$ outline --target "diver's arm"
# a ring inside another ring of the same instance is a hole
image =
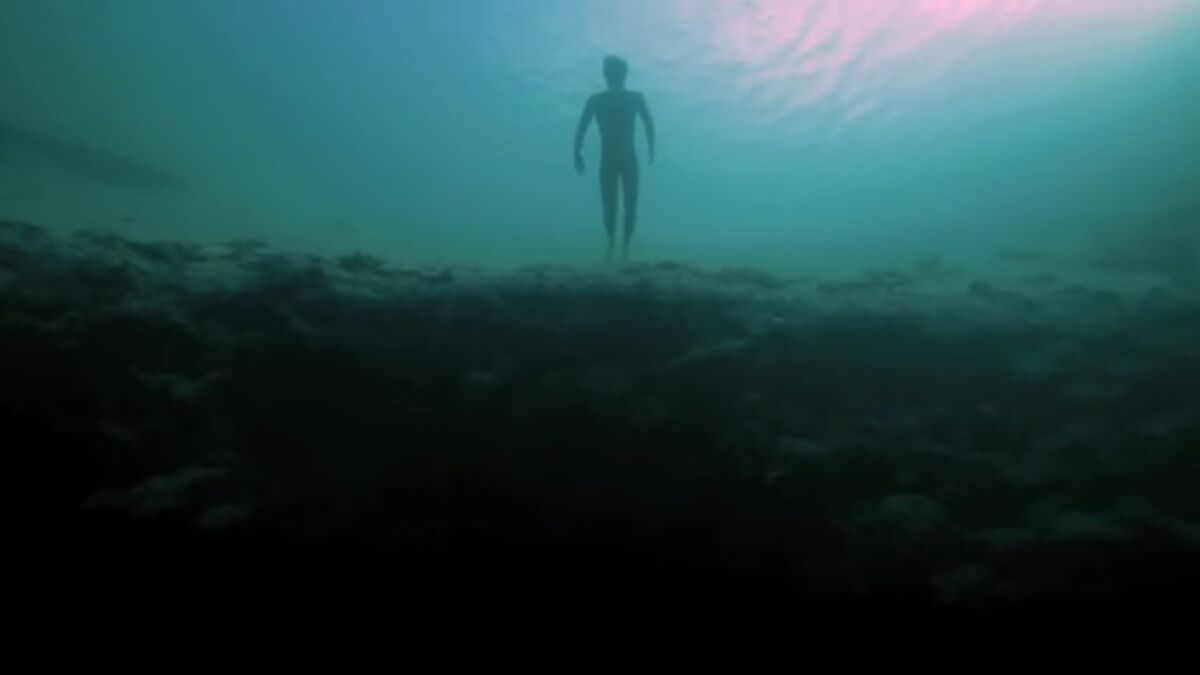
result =
[[[652,165],[655,159],[656,137],[655,126],[653,118],[645,99],[644,95],[638,94],[638,110],[644,123],[648,142],[649,161]]]
[[[581,153],[584,139],[589,126],[594,116],[593,98],[589,98],[581,114],[574,137],[574,159],[576,170],[580,173],[584,173],[585,167]]]

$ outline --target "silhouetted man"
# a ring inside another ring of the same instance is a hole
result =
[[[582,174],[586,168],[581,153],[584,139],[592,118],[596,119],[601,137],[601,160],[599,172],[604,224],[608,240],[607,259],[611,261],[614,245],[618,182],[624,197],[624,234],[622,244],[622,258],[627,260],[629,244],[636,222],[639,185],[639,166],[634,146],[635,118],[640,113],[646,130],[649,162],[653,164],[655,156],[655,129],[653,120],[643,94],[624,89],[629,67],[624,60],[615,56],[609,56],[604,61],[603,71],[609,90],[591,96],[586,103],[575,134],[574,159],[577,171]]]

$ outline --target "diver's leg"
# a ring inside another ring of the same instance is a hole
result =
[[[614,245],[617,200],[618,178],[617,165],[611,162],[602,162],[599,171],[603,216],[603,221],[608,243],[607,254],[607,259],[611,261]]]
[[[624,259],[628,259],[629,247],[637,220],[640,175],[639,174],[639,166],[636,160],[632,160],[624,165],[622,173],[622,187],[624,198],[624,232],[622,253]]]

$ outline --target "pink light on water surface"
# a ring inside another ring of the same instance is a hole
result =
[[[1120,32],[1133,34],[1159,26],[1188,4],[1188,0],[677,0],[677,12],[684,20],[706,26],[709,48],[717,60],[737,69],[739,81],[750,100],[762,106],[773,106],[791,110],[833,99],[844,104],[849,118],[860,118],[876,107],[875,97],[903,82],[933,81],[973,51],[1037,26],[1069,26],[1075,23],[1100,21]]]

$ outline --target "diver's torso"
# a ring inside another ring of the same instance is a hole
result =
[[[634,92],[622,90],[623,91],[607,91],[594,96],[594,110],[601,137],[603,158],[610,160],[636,160],[634,148],[634,134],[638,95]]]

